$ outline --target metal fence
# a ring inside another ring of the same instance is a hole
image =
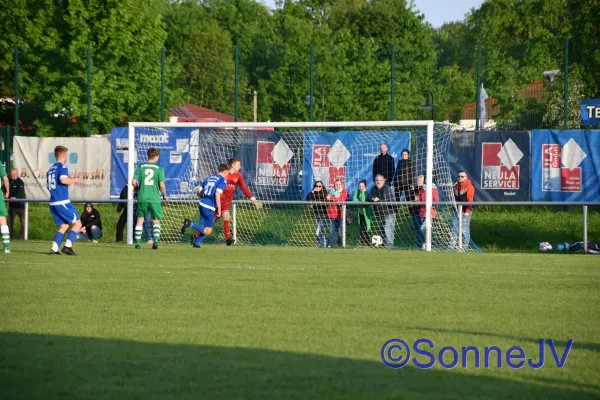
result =
[[[533,207],[546,206],[578,206],[582,207],[582,242],[588,244],[588,206],[594,206],[595,207],[600,206],[600,202],[508,202],[486,201],[484,202],[433,202],[433,205],[456,205],[458,214],[461,215],[464,206],[529,206]],[[29,220],[29,203],[48,203],[48,199],[15,199],[14,202],[23,202],[25,206],[24,211],[24,240],[28,240]],[[265,205],[272,205],[309,206],[317,204],[329,205],[333,203],[329,202],[286,201],[271,201],[265,200],[261,202]],[[89,202],[97,204],[101,203],[110,204],[127,203],[128,200],[112,199],[108,200],[104,199],[93,199],[84,201],[73,201],[73,203],[85,203]],[[234,200],[232,212],[232,231],[235,240],[236,230],[236,205],[241,204],[252,204],[247,200]],[[379,202],[378,205],[425,206],[426,202]],[[374,205],[372,202],[353,202],[342,203],[342,216],[346,217],[346,206]],[[460,249],[462,246],[462,219],[459,217],[458,245]],[[169,200],[171,204],[197,203],[197,200]],[[346,241],[345,222],[342,226],[344,248]],[[587,244],[584,248],[584,252],[588,253]]]

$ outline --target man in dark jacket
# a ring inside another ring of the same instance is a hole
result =
[[[404,194],[406,201],[414,201],[415,196],[414,195],[416,184],[412,161],[410,158],[410,151],[407,149],[402,149],[401,156],[398,162],[394,177],[393,184],[395,191],[396,198],[399,202],[402,194]]]
[[[394,164],[394,160],[392,156],[388,154],[388,147],[386,143],[381,143],[380,148],[381,153],[375,159],[373,163],[373,183],[377,175],[382,175],[386,181],[386,183],[389,187],[394,176],[395,169]]]
[[[12,236],[14,224],[17,215],[20,221],[20,239],[24,241],[24,203],[15,201],[15,199],[22,199],[26,198],[24,187],[24,183],[18,176],[18,170],[13,168],[10,172],[9,184],[10,188],[9,195],[9,230]]]
[[[394,240],[396,216],[396,208],[392,205],[376,205],[373,206],[376,221],[377,221],[380,231],[385,233],[385,243],[388,248],[392,248],[394,245]],[[385,179],[382,175],[378,174],[375,178],[375,184],[370,191],[366,201],[377,203],[382,202],[393,202],[395,199],[392,189],[386,184]]]

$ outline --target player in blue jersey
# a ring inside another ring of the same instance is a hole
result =
[[[49,254],[54,255],[59,255],[58,250],[66,232],[71,224],[71,229],[68,234],[62,253],[69,255],[79,255],[72,248],[82,224],[81,223],[79,214],[69,200],[68,189],[68,185],[79,183],[83,183],[82,178],[70,178],[68,175],[68,169],[65,163],[67,159],[68,149],[63,146],[56,146],[54,152],[56,161],[50,168],[47,173],[47,187],[50,193],[50,211],[55,222],[59,226],[59,230],[55,235],[51,250]]]
[[[185,219],[181,231],[182,236],[188,228],[192,228],[200,234],[192,244],[197,249],[206,236],[211,234],[215,219],[220,217],[221,213],[221,196],[226,186],[226,178],[229,172],[230,167],[226,164],[221,164],[218,169],[218,173],[207,178],[198,189],[198,195],[202,197],[199,205],[200,215],[200,224],[192,223],[189,219]]]

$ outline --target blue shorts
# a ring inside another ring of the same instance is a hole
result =
[[[54,205],[50,206],[50,211],[55,221],[56,225],[71,224],[79,220],[80,216],[72,204],[73,203],[66,203],[68,204]]]
[[[214,226],[215,218],[215,211],[209,209],[201,206],[199,207],[200,211],[200,224],[206,227],[212,228]]]

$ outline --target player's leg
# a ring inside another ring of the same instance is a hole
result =
[[[153,245],[152,247],[155,251],[158,247],[158,243],[160,238],[161,225],[160,222],[163,218],[162,207],[161,203],[150,203],[150,211],[152,215],[152,223],[153,221],[152,231]]]
[[[229,246],[233,245],[235,242],[233,238],[232,238],[230,221],[229,204],[227,204],[227,209],[226,207],[222,214],[224,222],[223,223],[223,230],[225,235],[226,243]]]
[[[0,199],[0,231],[2,238],[4,250],[5,253],[10,253],[10,231],[7,222],[8,213],[3,199]]]
[[[147,213],[149,207],[149,203],[139,202],[137,206],[137,219],[135,228],[134,232],[134,236],[135,248],[138,249],[140,248],[140,243],[143,231],[144,220]]]
[[[55,223],[59,228],[55,234],[51,249],[51,251],[47,254],[54,255],[60,255],[59,250],[60,246],[67,231],[69,227],[69,220],[65,218],[60,210],[64,209],[62,205],[58,205],[56,206],[50,206],[50,211]]]
[[[67,234],[67,238],[61,252],[68,255],[78,255],[72,248],[77,238],[82,225],[79,214],[71,203],[58,207],[62,207],[61,212],[64,213],[64,218],[70,225],[71,223],[71,228]]]
[[[200,224],[194,224],[193,228],[198,230],[199,234],[200,233],[193,245],[195,247],[199,247],[206,236],[212,234],[212,228],[214,224],[215,220],[215,215],[214,211],[200,206],[200,214],[201,218],[200,220]]]

